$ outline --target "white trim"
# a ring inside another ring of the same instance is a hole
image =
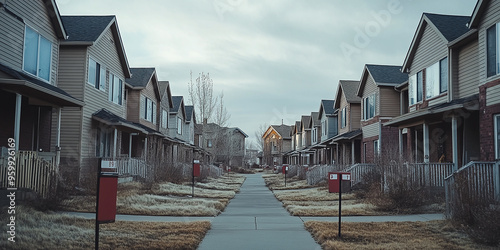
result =
[[[52,61],[53,59],[54,45],[55,43],[44,36],[36,29],[32,27],[29,25],[25,24],[23,35],[23,42],[22,63],[22,71],[27,74],[45,82],[52,85],[56,85],[51,83],[52,77],[52,71],[53,65]],[[26,41],[26,32],[27,28],[29,28],[38,34],[37,55],[37,61],[36,65],[37,69],[37,74],[32,74],[32,73],[25,70],[25,63]],[[40,63],[40,37],[41,37],[48,41],[51,45],[50,57],[49,62],[50,62],[49,73],[49,79],[41,78],[38,74]]]
[[[500,114],[497,114],[493,116],[494,130],[494,141],[495,155],[495,159],[499,159],[500,158],[500,154],[498,153],[500,148],[500,145],[498,145],[499,136],[497,132],[498,130],[498,125],[499,127],[498,120],[496,119],[500,118]]]

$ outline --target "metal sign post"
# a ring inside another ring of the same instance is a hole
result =
[[[341,212],[342,194],[342,174],[339,174],[339,206],[339,210],[338,208],[339,213],[338,220],[339,218],[338,227],[338,237],[341,238]]]

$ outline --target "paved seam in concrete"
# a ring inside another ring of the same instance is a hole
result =
[[[288,212],[283,208],[282,203],[277,200],[272,193],[265,185],[262,174],[248,175],[239,192],[230,202],[223,213],[213,219],[211,229],[207,234],[199,247],[200,250],[206,249],[210,250],[215,249],[236,249],[240,250],[245,249],[321,249],[309,233],[304,228],[303,221],[298,217],[290,216]]]

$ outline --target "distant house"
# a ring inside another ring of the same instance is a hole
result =
[[[308,148],[313,152],[310,161],[309,165],[314,165],[319,164],[320,160],[320,151],[321,147],[320,143],[321,139],[321,123],[319,119],[319,112],[311,112],[311,118],[309,127],[311,127],[311,131],[310,138],[311,144]]]
[[[189,143],[189,144],[194,145],[195,141],[194,142],[195,136],[195,130],[196,118],[195,113],[194,106],[190,105],[185,105],[186,116],[184,132],[184,140]]]
[[[388,153],[397,152],[398,150],[397,146],[399,141],[399,132],[397,128],[382,126],[383,123],[392,119],[400,115],[400,94],[395,89],[396,86],[408,81],[408,74],[401,72],[401,66],[377,65],[371,65],[367,64],[364,68],[361,78],[359,87],[357,91],[357,96],[361,98],[361,126],[362,132],[361,161],[365,163],[373,163],[376,156],[381,154],[381,151]]]
[[[403,114],[385,124],[391,126],[397,126],[400,130],[400,150],[414,162],[453,162],[456,167],[470,161],[479,159],[479,115],[477,111],[478,105],[478,73],[476,53],[477,45],[473,37],[467,39],[471,43],[455,42],[468,35],[467,23],[471,20],[469,16],[457,16],[423,13],[419,25],[404,62],[402,70],[410,75],[408,84],[403,84],[397,87],[401,92]]]
[[[184,104],[184,100],[183,96],[172,96],[173,107],[170,109],[169,116],[169,122],[168,126],[169,130],[169,137],[174,138],[173,150],[172,154],[174,163],[190,163],[193,156],[193,145],[189,145],[189,141],[186,141],[186,137],[189,132],[190,131],[186,131],[186,109]],[[194,132],[193,137],[194,139]]]
[[[300,154],[300,150],[302,145],[302,132],[300,128],[300,121],[296,121],[294,125],[292,125],[290,133],[291,141],[292,139],[292,144],[291,151],[286,153],[285,155],[287,159],[287,163],[295,165],[301,164]]]
[[[84,104],[82,96],[72,94],[60,87],[64,79],[59,79],[57,74],[61,69],[59,44],[66,39],[67,35],[54,0],[28,0],[26,1],[11,1],[7,4],[0,2],[0,20],[2,28],[0,39],[0,103],[2,104],[0,124],[0,158],[7,157],[7,148],[19,150],[17,154],[18,171],[22,171],[28,166],[42,168],[41,164],[56,173],[60,158],[61,142],[76,139],[67,137],[61,130],[65,129],[62,123],[61,109],[81,109]],[[39,183],[29,187],[24,185],[32,185],[17,175],[20,187],[32,188],[36,186],[48,190],[41,186],[40,178],[47,177],[34,173],[30,177]],[[5,165],[8,161],[0,161],[2,169]],[[0,181],[1,187],[6,187],[6,182]]]
[[[262,164],[270,166],[279,166],[283,164],[288,163],[284,159],[284,154],[291,151],[292,141],[290,134],[292,127],[287,125],[270,125],[262,136],[263,142],[263,160]]]
[[[311,116],[305,115],[304,114],[301,118],[300,124],[301,138],[302,136],[300,147],[299,145],[300,153],[300,164],[303,165],[307,165],[311,164],[311,158],[313,157],[314,151],[310,150],[309,148],[311,145],[311,136],[312,132],[311,123]]]
[[[338,164],[347,165],[358,163],[361,161],[360,152],[361,147],[362,131],[360,128],[361,112],[361,98],[356,95],[359,85],[359,81],[354,81],[340,80],[338,86],[334,105],[334,109],[338,109],[338,126],[339,130],[338,135],[333,138],[332,141],[337,144],[337,152]]]
[[[213,156],[215,162],[227,166],[244,167],[245,149],[245,139],[249,136],[238,128],[234,128],[222,127],[214,123],[209,123],[205,120],[203,124],[199,128],[203,133],[202,137],[204,140],[203,147],[209,154]]]
[[[321,100],[318,116],[321,124],[320,141],[321,148],[319,150],[319,160],[318,164],[332,164],[336,158],[336,145],[331,143],[331,139],[338,134],[338,119],[336,109],[334,108],[335,100]]]
[[[149,162],[160,160],[159,156],[163,156],[162,147],[157,146],[162,144],[163,136],[159,130],[158,122],[160,106],[161,97],[155,68],[130,68],[132,76],[124,81],[132,87],[128,90],[127,97],[127,120],[140,124],[148,131],[148,135],[134,134],[129,134],[129,138],[124,135],[125,145],[131,144],[129,157],[144,157]]]
[[[60,65],[58,78],[62,88],[69,93],[84,101],[86,105],[82,108],[67,108],[62,111],[62,115],[61,138],[61,174],[67,179],[72,179],[82,185],[95,176],[91,170],[96,166],[98,157],[116,157],[129,154],[130,144],[126,144],[132,132],[144,135],[150,133],[139,125],[127,120],[127,90],[132,87],[124,82],[126,78],[130,78],[131,74],[115,16],[62,16],[61,18],[68,35],[68,39],[60,43]]]

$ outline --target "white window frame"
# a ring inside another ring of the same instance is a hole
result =
[[[409,79],[409,84],[408,89],[409,105],[411,106],[422,102],[424,98],[423,97],[423,78],[422,80],[423,73],[424,72],[420,71],[415,74],[410,76]],[[420,101],[418,97],[419,89],[421,89],[421,94]]]
[[[341,111],[341,128],[345,128],[347,125],[347,115],[346,113],[347,107],[344,107]]]
[[[493,116],[494,130],[494,139],[495,155],[495,159],[499,159],[500,157],[500,135],[498,132],[498,131],[500,124],[500,114],[497,114]]]
[[[95,88],[105,92],[106,90],[106,78],[107,74],[105,66],[102,64],[93,59],[94,58],[88,57],[88,62],[87,83],[91,85]],[[95,64],[95,73],[94,78],[95,78],[92,82],[90,81],[91,77],[90,72],[91,74],[91,64]],[[110,84],[111,82],[112,84],[112,79],[110,75]],[[111,84],[110,85],[110,90],[111,88]]]
[[[168,120],[168,112],[166,110],[162,109],[161,125],[161,127],[165,129],[167,128]]]
[[[177,134],[182,135],[182,119],[179,117],[177,117]]]
[[[486,70],[487,78],[497,76],[500,72],[500,23],[497,23],[487,28],[485,33],[486,39],[486,59],[487,63]],[[495,60],[494,65],[495,71],[493,74],[489,75],[489,71],[488,54],[489,50],[487,49],[489,48],[488,43],[489,43],[488,38],[488,33],[491,28],[493,28],[495,32],[494,39],[495,39],[494,43],[495,53]]]
[[[52,62],[53,44],[50,40],[41,35],[36,29],[32,28],[25,24],[23,43],[23,66],[22,64],[23,71],[40,79],[48,83],[51,83],[52,73]],[[26,65],[27,47],[26,48],[27,42],[27,37],[28,29],[34,32],[37,36],[37,46],[36,57],[35,74],[32,72],[30,72],[25,69]],[[48,62],[49,63],[48,68],[48,79],[41,76],[40,71],[42,70],[41,65],[41,51],[40,47],[42,46],[42,41],[46,41],[50,47]]]
[[[110,84],[109,85],[109,96],[108,100],[113,103],[120,105],[124,104],[123,103],[123,82],[120,78],[115,75],[111,73],[109,75]]]
[[[375,140],[373,141],[374,151],[374,156],[378,156],[380,153],[380,147],[379,140]]]

